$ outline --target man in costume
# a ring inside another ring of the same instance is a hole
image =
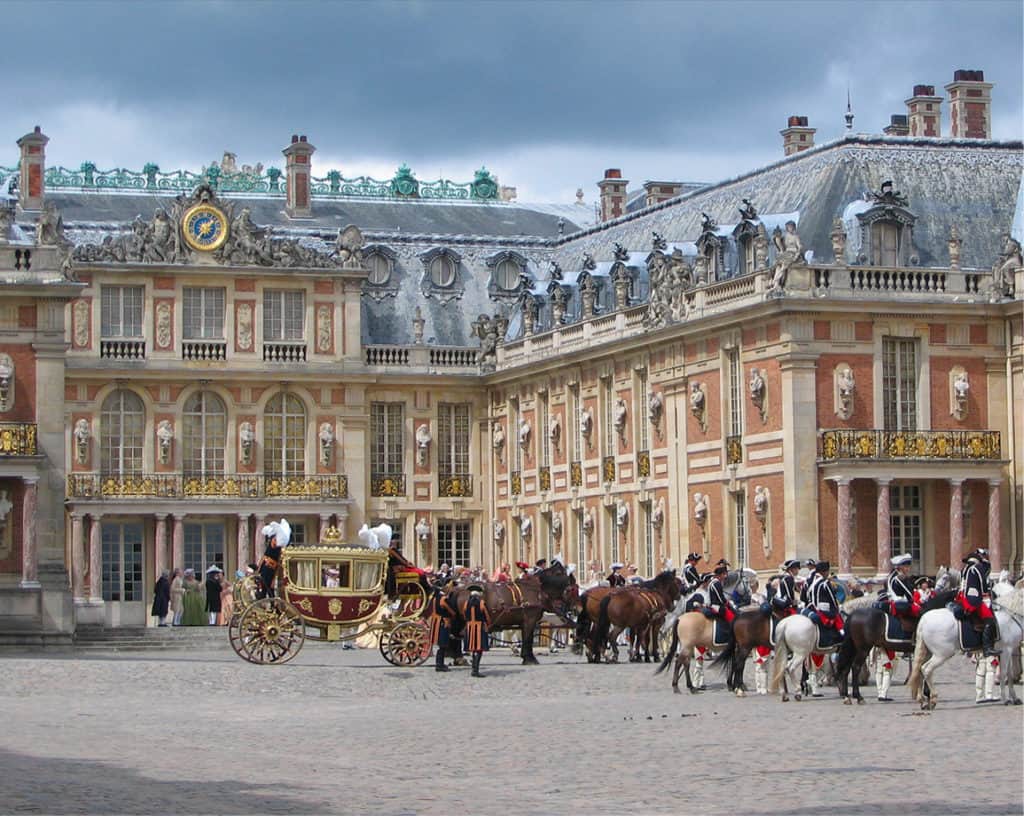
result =
[[[465,623],[463,633],[464,649],[471,654],[472,677],[483,677],[480,671],[480,664],[483,651],[489,650],[489,631],[491,624],[491,619],[483,598],[483,586],[479,584],[469,584],[468,589],[468,596],[461,610],[462,617]]]
[[[707,590],[708,600],[703,613],[708,617],[718,618],[730,624],[736,617],[732,602],[727,599],[723,583],[728,574],[728,567],[720,562],[715,568]]]
[[[611,565],[611,572],[607,577],[610,587],[615,588],[625,586],[626,582],[625,577],[620,573],[623,567],[622,563],[616,562]]]
[[[698,588],[701,582],[700,574],[697,568],[697,563],[701,560],[702,555],[696,552],[688,554],[682,577],[685,584],[687,592],[692,592]]]
[[[258,594],[258,598],[275,597],[275,580],[283,549],[288,546],[291,538],[291,529],[286,519],[282,519],[278,522],[272,522],[264,526],[261,532],[265,538],[265,551],[259,565],[258,571],[261,585]]]
[[[991,566],[988,560],[987,550],[979,548],[963,559],[968,565],[963,574],[960,589],[955,599],[967,615],[970,615],[975,622],[983,624],[982,639],[984,657],[990,657],[998,655],[995,645],[999,638],[997,621],[989,605],[985,603],[987,592],[987,579]]]
[[[451,623],[455,615],[455,610],[448,603],[443,584],[439,582],[433,586],[433,606],[430,621],[431,630],[430,634],[431,642],[436,645],[435,668],[436,672],[446,672],[450,670],[445,663],[445,655],[450,638]]]
[[[785,617],[796,612],[797,602],[796,575],[800,568],[800,562],[795,559],[789,559],[782,566],[783,571],[778,583],[777,589],[771,600],[773,610],[778,617]]]
[[[921,613],[921,607],[914,599],[914,592],[910,585],[909,578],[912,560],[912,555],[907,553],[891,557],[890,561],[892,568],[886,580],[886,593],[891,614],[895,616],[906,616],[919,617]]]

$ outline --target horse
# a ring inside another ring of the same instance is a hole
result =
[[[666,570],[653,579],[628,587],[620,588],[604,593],[599,605],[598,619],[588,642],[588,661],[598,662],[606,640],[610,642],[614,657],[613,662],[618,660],[617,638],[623,629],[629,628],[631,633],[630,660],[639,661],[641,646],[645,652],[645,661],[649,663],[653,645],[655,660],[659,657],[658,652],[657,633],[664,618],[682,593],[675,570]]]
[[[781,683],[783,688],[781,702],[788,702],[789,682],[798,668],[802,668],[806,659],[812,654],[827,654],[835,650],[839,645],[823,648],[818,648],[818,625],[805,615],[795,614],[781,620],[776,628],[775,665],[770,688],[772,692],[776,691]],[[794,682],[794,699],[799,702],[802,698],[800,682]]]
[[[960,652],[960,622],[949,608],[940,608],[929,611],[921,617],[917,630],[917,642],[914,653],[910,684],[911,695],[919,702],[923,711],[936,708],[937,698],[933,677],[938,667]],[[1020,705],[1012,683],[1011,668],[1014,654],[1019,652],[1024,635],[1024,589],[1014,589],[993,600],[992,605],[999,628],[999,638],[995,644],[1000,652],[1000,699],[1007,705]]]
[[[675,693],[680,693],[678,685],[680,672],[685,669],[687,688],[692,693],[699,691],[694,687],[690,673],[690,663],[695,647],[715,648],[714,638],[715,620],[698,611],[691,611],[680,615],[672,630],[672,640],[665,657],[654,674],[659,674],[665,670],[674,657],[675,659],[672,687]]]
[[[576,586],[575,579],[560,562],[555,561],[551,566],[510,582],[484,583],[484,602],[491,616],[491,631],[514,628],[519,628],[521,633],[521,656],[523,665],[539,664],[533,652],[534,633],[544,613],[551,612],[565,618],[575,600]],[[468,589],[464,586],[455,588],[448,593],[449,605],[456,610],[462,610],[468,597]],[[461,633],[464,623],[459,613],[452,625],[452,636],[457,637]]]
[[[745,663],[751,651],[756,647],[774,648],[771,639],[771,624],[772,614],[767,604],[741,611],[733,621],[733,639],[728,645],[711,663],[711,667],[726,669],[727,688],[740,697],[745,696],[747,690],[743,678]]]

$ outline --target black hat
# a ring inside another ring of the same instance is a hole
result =
[[[787,571],[791,569],[798,568],[801,566],[799,560],[795,559],[789,559],[783,563],[783,570]]]
[[[714,570],[714,575],[724,574],[728,572],[728,567],[723,564],[717,564]]]
[[[720,558],[717,563],[717,566],[724,566],[729,567],[730,563],[724,558]]]
[[[484,589],[483,585],[479,583],[471,583],[465,588],[470,592],[478,592],[483,593]]]
[[[687,556],[686,561],[692,561],[696,562],[702,559],[702,555],[700,553],[692,552]]]
[[[713,577],[713,573],[709,572],[705,572],[700,575],[700,582],[705,583],[709,581]]]
[[[830,571],[830,562],[822,560],[824,561],[818,561],[815,565],[815,571],[819,572],[826,573]]]
[[[928,576],[922,576],[915,580],[914,584],[915,588],[920,587],[925,584],[931,584],[931,578]]]
[[[544,558],[540,558],[535,562],[535,566],[540,567],[547,564],[547,560]]]
[[[812,558],[807,558],[802,565],[811,568],[815,568],[817,564],[816,560]]]

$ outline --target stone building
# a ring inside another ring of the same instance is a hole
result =
[[[45,135],[24,136],[20,168],[0,171],[17,182],[1,251],[5,353],[13,363],[14,401],[0,420],[5,446],[0,449],[0,508],[17,520],[0,564],[3,631],[31,597],[38,631],[58,631],[44,611],[48,575],[63,600],[60,632],[77,623],[142,624],[161,569],[219,564],[230,572],[258,555],[263,519],[286,515],[305,542],[333,523],[351,537],[362,522],[388,521],[416,561],[493,565],[562,553],[586,579],[625,559],[647,575],[695,550],[768,573],[787,557],[825,556],[843,576],[885,573],[891,552],[911,552],[917,571],[931,572],[976,546],[989,546],[996,564],[1019,569],[1023,555],[1021,505],[1024,385],[1021,144],[989,139],[991,88],[979,71],[958,72],[948,91],[958,99],[957,138],[853,134],[816,146],[805,118],[790,116],[780,161],[719,183],[647,182],[643,207],[616,169],[601,179],[600,224],[585,205],[531,205],[501,199],[497,179],[482,169],[470,183],[421,182],[403,165],[389,181],[314,175],[314,146],[297,135],[283,151],[285,170],[213,165],[201,174],[45,168]],[[929,128],[942,121],[931,89]],[[907,115],[915,122],[922,96],[915,90]],[[32,501],[41,509],[31,536]]]

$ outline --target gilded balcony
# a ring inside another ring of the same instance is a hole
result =
[[[845,460],[920,461],[946,461],[981,462],[998,461],[1001,457],[1001,433],[994,430],[968,430],[894,431],[878,429],[835,429],[820,432],[819,459],[825,462]]]
[[[651,474],[651,464],[649,451],[644,450],[637,453],[636,460],[636,468],[638,478],[648,478]]]
[[[538,479],[539,489],[542,491],[547,491],[551,490],[551,470],[549,466],[544,466],[538,469]]]
[[[406,495],[405,478],[403,474],[371,474],[371,496],[376,497],[401,497]]]
[[[469,474],[453,474],[439,477],[439,496],[447,498],[472,497],[472,476]]]
[[[605,456],[602,460],[602,471],[603,481],[606,483],[613,483],[616,478],[616,462],[614,456]]]
[[[742,437],[738,435],[726,436],[726,463],[729,465],[737,465],[742,463],[743,459]]]
[[[570,483],[572,487],[580,487],[583,483],[583,471],[582,462],[578,461],[573,461],[570,466]]]
[[[106,474],[94,473],[71,473],[67,479],[67,496],[73,499],[131,499],[260,500],[273,498],[299,500],[348,499],[347,477],[343,475],[295,475],[289,476],[250,474],[192,475],[172,474]]]
[[[16,422],[0,422],[0,457],[19,456],[38,456],[37,435],[37,427],[36,423]]]
[[[512,471],[510,475],[510,491],[513,496],[521,495],[522,491],[522,480],[520,471]]]

